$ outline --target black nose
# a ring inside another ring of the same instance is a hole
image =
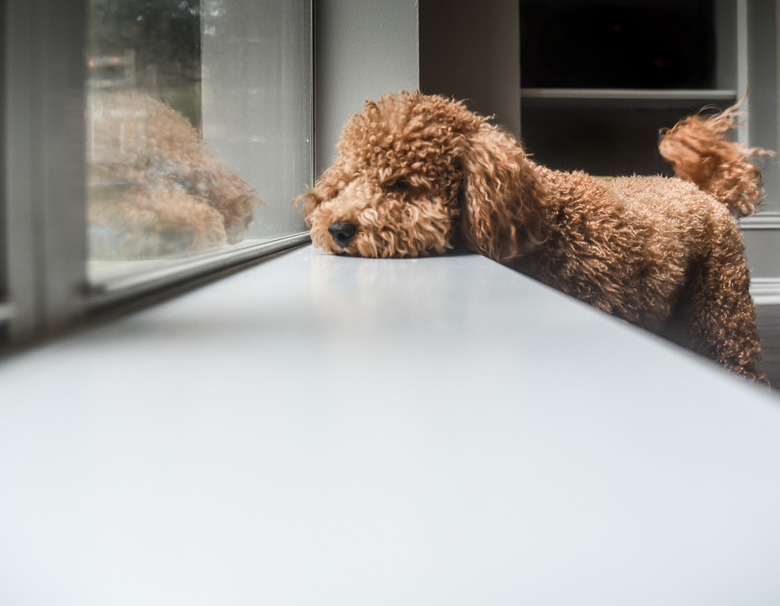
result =
[[[352,223],[341,221],[332,223],[329,227],[328,230],[336,244],[343,249],[347,248],[353,239],[358,230],[358,226]]]

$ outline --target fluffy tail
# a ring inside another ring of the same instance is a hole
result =
[[[774,156],[774,152],[758,148],[749,148],[726,137],[727,133],[737,126],[738,108],[741,102],[720,113],[713,115],[698,114],[685,118],[672,128],[661,132],[659,147],[660,153],[673,166],[676,176],[693,182],[701,189],[725,204],[734,216],[747,216],[753,214],[764,196],[761,178],[761,169],[754,163]]]

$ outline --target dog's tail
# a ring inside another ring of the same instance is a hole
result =
[[[676,176],[693,182],[701,189],[725,204],[734,216],[747,216],[753,214],[764,196],[760,166],[761,161],[774,156],[774,152],[759,148],[751,148],[727,138],[728,132],[738,126],[737,121],[740,102],[722,112],[712,115],[698,114],[684,118],[672,128],[662,131],[659,146],[660,153],[673,166]]]

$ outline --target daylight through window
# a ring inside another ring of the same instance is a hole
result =
[[[306,231],[299,211],[289,204],[312,180],[312,116],[311,5],[309,1],[269,0],[90,0],[86,125],[89,276],[94,282],[219,253],[223,254]]]

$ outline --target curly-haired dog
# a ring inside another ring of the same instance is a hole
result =
[[[212,156],[189,121],[169,106],[146,95],[122,93],[92,98],[89,116],[88,149],[88,219],[92,255],[100,257],[143,258],[210,251],[241,240],[260,202],[247,184]]]
[[[459,234],[471,249],[516,269],[611,314],[675,340],[749,378],[762,379],[755,366],[760,352],[741,233],[731,213],[749,215],[762,196],[759,172],[747,158],[764,152],[727,141],[723,135],[734,125],[734,107],[714,117],[690,116],[665,134],[660,148],[680,178],[638,177],[603,179],[580,172],[556,172],[533,162],[515,139],[456,101],[411,92],[384,96],[379,102],[367,102],[365,111],[352,117],[343,133],[336,162],[302,198],[314,245],[331,253],[375,257],[410,257],[443,253],[452,248]]]

